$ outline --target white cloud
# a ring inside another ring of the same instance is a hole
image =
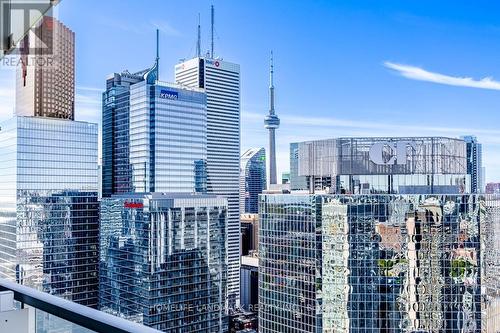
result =
[[[104,90],[104,88],[91,87],[87,86],[77,86],[76,89],[78,91],[82,91],[97,92],[102,93]]]
[[[181,36],[181,33],[170,24],[167,22],[163,20],[158,20],[154,21],[151,21],[151,24],[158,29],[163,33],[166,35],[176,37]]]
[[[402,76],[410,79],[454,86],[469,87],[473,88],[495,90],[500,90],[500,82],[494,80],[490,77],[486,77],[478,80],[468,77],[457,77],[428,71],[422,68],[414,66],[395,63],[386,61],[384,62],[384,66],[397,72]]]
[[[151,26],[152,26],[158,29],[164,34],[170,36],[177,37],[182,35],[179,30],[175,29],[170,23],[164,20],[154,20],[147,22],[136,24],[131,24],[130,22],[117,19],[111,19],[108,17],[104,17],[100,19],[100,23],[104,26],[111,29],[120,30],[124,32],[142,35],[151,33]]]

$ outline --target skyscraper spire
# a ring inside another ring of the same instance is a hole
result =
[[[201,57],[201,27],[200,18],[200,14],[198,14],[198,19],[197,36],[197,57]]]
[[[156,29],[156,64],[157,76],[157,80],[159,80],[159,29]]]
[[[215,25],[214,18],[214,7],[212,4],[211,9],[211,57],[213,60],[214,56],[214,23]]]
[[[273,57],[273,53],[271,50],[270,63],[270,84],[269,88],[270,94],[270,104],[269,113],[264,120],[265,128],[269,130],[269,184],[277,184],[276,164],[275,131],[280,125],[280,119],[276,116],[274,106],[274,83],[273,79],[274,71]]]
[[[150,69],[144,74],[144,78],[148,84],[154,84],[158,79],[159,81],[159,29],[156,29],[156,58],[154,66]]]

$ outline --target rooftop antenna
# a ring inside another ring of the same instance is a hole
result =
[[[214,7],[215,6],[211,5],[211,58],[214,58]]]
[[[156,66],[157,76],[157,80],[159,80],[159,29],[156,29]]]
[[[198,20],[197,37],[197,57],[201,57],[201,33],[200,16],[200,12],[198,15]]]

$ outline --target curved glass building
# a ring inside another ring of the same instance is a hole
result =
[[[241,156],[240,181],[240,213],[249,213],[258,214],[258,195],[262,193],[266,188],[266,157],[264,148],[250,148]]]

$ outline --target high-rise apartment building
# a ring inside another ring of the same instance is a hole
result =
[[[228,328],[224,305],[227,285],[226,248],[226,225],[227,199],[210,195],[154,193],[114,195],[110,198],[103,198],[101,205],[100,268],[100,310],[167,332],[193,332],[201,333],[226,332]]]
[[[21,65],[17,68],[16,93],[16,105],[15,114],[23,116],[35,116],[67,119],[74,120],[75,72],[75,33],[53,17],[43,17],[37,27],[33,28],[22,41],[20,46],[21,54]]]
[[[175,81],[185,86],[205,89],[207,100],[207,192],[225,196],[228,200],[228,291],[231,303],[238,302],[240,254],[239,244],[240,240],[239,211],[240,115],[240,65],[221,60],[208,57],[198,57],[175,65]]]
[[[266,188],[266,157],[264,148],[250,148],[242,154],[240,162],[240,187],[239,191],[240,205],[240,213],[243,214],[245,213],[258,214],[258,195],[262,193]]]
[[[97,169],[98,147],[98,133],[97,124],[50,118],[16,116],[2,125],[0,132],[0,170],[0,277],[9,279],[21,284],[36,288],[81,304],[93,307],[97,306],[98,266],[98,220],[99,214]]]
[[[471,189],[472,193],[484,193],[485,189],[485,172],[484,168],[482,164],[482,144],[478,142],[477,137],[473,136],[463,136],[462,139],[466,142],[467,146],[467,172],[471,177]]]

